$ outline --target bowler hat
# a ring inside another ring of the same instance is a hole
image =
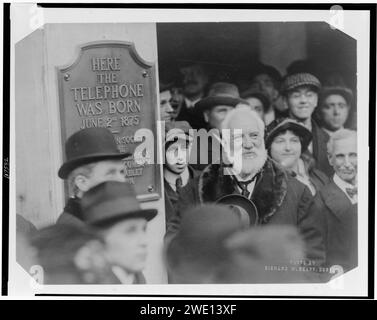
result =
[[[131,153],[121,153],[117,147],[116,142],[112,134],[108,129],[95,127],[97,128],[87,128],[79,131],[70,136],[66,142],[65,146],[66,160],[60,168],[58,172],[58,176],[63,179],[66,179],[71,171],[80,166],[94,162],[109,159],[120,159],[125,158],[131,155]]]
[[[306,150],[312,139],[312,134],[305,126],[294,120],[289,118],[282,118],[273,121],[272,123],[268,125],[266,129],[265,142],[266,148],[269,149],[275,137],[280,134],[288,130],[292,131],[300,137],[301,143],[301,152],[304,152]]]
[[[115,181],[108,181],[97,185],[86,192],[81,199],[81,203],[84,221],[89,224],[98,226],[111,224],[124,219],[133,218],[144,218],[149,221],[155,217],[157,213],[157,209],[142,209],[136,196],[133,186],[128,183]]]
[[[240,98],[239,90],[236,85],[230,83],[222,82],[217,82],[212,85],[209,91],[208,96],[204,98],[195,104],[196,109],[202,112],[215,106],[220,105],[224,105],[234,107],[239,103],[243,103],[248,104],[248,102]]]
[[[231,194],[222,197],[215,202],[218,204],[226,205],[230,208],[238,215],[243,223],[247,226],[252,226],[258,224],[258,212],[256,207],[254,203],[243,195],[235,194]]]
[[[290,91],[302,86],[311,86],[315,88],[318,92],[321,88],[321,84],[317,77],[309,73],[295,73],[297,74],[288,75],[284,80],[281,86],[281,90],[282,94],[286,94]]]
[[[352,106],[353,102],[353,94],[351,89],[345,87],[339,86],[328,86],[322,88],[320,96],[320,107],[324,106],[323,105],[324,100],[329,96],[334,94],[339,95],[341,95],[346,101],[349,106]]]

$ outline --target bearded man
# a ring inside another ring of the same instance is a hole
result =
[[[297,228],[305,243],[305,253],[306,261],[312,268],[324,264],[325,255],[324,244],[324,217],[321,213],[317,203],[306,186],[289,175],[284,169],[267,157],[264,140],[264,124],[256,112],[247,107],[241,105],[230,111],[222,123],[222,134],[227,160],[220,164],[209,164],[200,175],[194,179],[182,190],[176,214],[169,221],[167,231],[166,240],[171,239],[180,228],[180,220],[187,210],[196,205],[214,203],[225,195],[234,194],[240,194],[254,202],[259,213],[259,225],[292,225]]]

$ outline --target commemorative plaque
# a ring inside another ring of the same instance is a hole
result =
[[[135,149],[145,142],[146,137],[139,133],[147,130],[150,134],[149,139],[153,146],[152,150],[156,150],[156,119],[156,110],[157,106],[156,95],[155,70],[154,64],[143,60],[137,53],[132,43],[115,41],[102,41],[82,45],[77,59],[70,66],[58,67],[60,112],[61,114],[63,147],[68,136],[81,129],[95,127],[105,127],[113,133],[118,147],[121,152],[131,152],[134,156],[124,159],[126,181],[134,185],[137,194],[140,200],[153,200],[159,198],[161,190],[160,175],[157,163],[157,156],[154,151],[153,160],[142,164],[134,158]]]

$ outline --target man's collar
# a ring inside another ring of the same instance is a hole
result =
[[[187,108],[193,108],[197,102],[199,102],[202,98],[201,96],[200,98],[193,100],[191,100],[186,97],[183,99],[185,99],[185,103]]]
[[[329,130],[324,127],[321,128],[331,137],[334,133],[335,133],[340,130],[344,129],[344,127],[342,127],[339,129],[335,131],[333,131]]]
[[[350,197],[346,190],[347,188],[351,188],[352,189],[356,187],[356,186],[349,183],[343,180],[335,173],[333,179],[334,183],[342,190],[351,201],[352,203],[356,203],[357,201],[354,196],[354,198],[352,198]]]
[[[164,168],[164,178],[175,190],[176,181],[180,176],[182,179],[182,186],[185,186],[187,183],[190,177],[190,175],[188,167],[186,167],[184,171],[180,174],[177,174],[171,171],[166,168]]]
[[[122,284],[133,284],[135,279],[135,274],[126,272],[124,269],[118,266],[112,266],[111,268],[114,274]]]

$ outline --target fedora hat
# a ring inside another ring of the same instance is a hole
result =
[[[132,218],[144,218],[148,221],[154,218],[157,214],[157,209],[142,209],[136,196],[133,186],[128,183],[115,181],[108,181],[97,185],[86,192],[81,199],[81,203],[83,214],[83,220],[90,225],[98,226],[111,224],[121,220]]]
[[[272,121],[272,123],[267,126],[266,130],[265,141],[266,149],[269,149],[275,137],[281,133],[289,130],[293,131],[300,139],[301,143],[301,150],[302,154],[306,150],[310,143],[312,139],[312,134],[305,126],[294,120],[289,118],[283,118]]]
[[[202,112],[209,109],[217,105],[225,105],[235,107],[237,104],[242,103],[248,104],[248,102],[240,98],[239,90],[236,85],[230,83],[222,82],[217,82],[212,85],[209,91],[208,96],[204,98],[195,104],[196,109]]]
[[[65,145],[66,160],[60,168],[58,172],[58,176],[63,179],[66,179],[71,171],[80,166],[94,162],[109,159],[120,159],[125,158],[131,155],[131,153],[121,153],[117,147],[116,142],[112,134],[108,129],[95,127],[97,128],[87,128],[79,131],[70,136],[66,142]]]
[[[231,194],[222,197],[216,201],[216,203],[228,206],[231,209],[238,215],[242,223],[245,227],[250,226],[257,225],[259,216],[258,211],[254,203],[243,195],[235,194]]]

